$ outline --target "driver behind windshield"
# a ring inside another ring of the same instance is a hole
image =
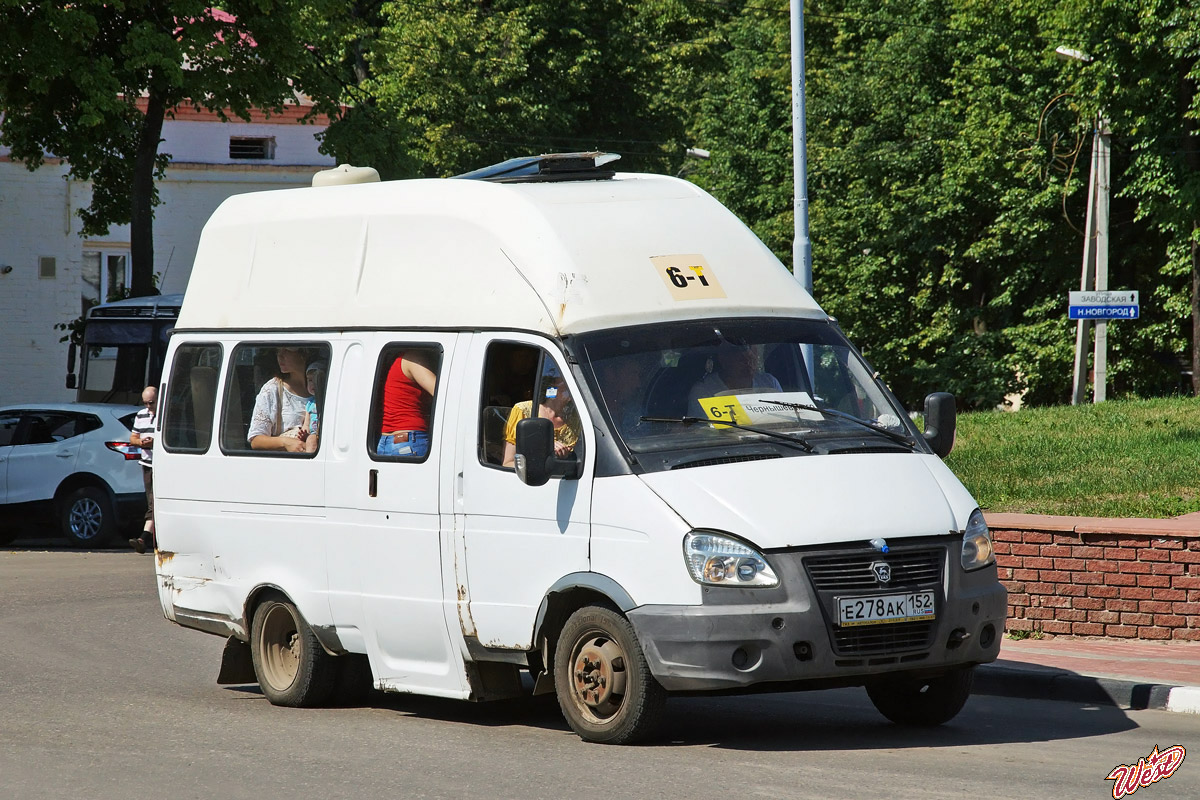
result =
[[[717,348],[714,369],[694,384],[688,395],[689,414],[703,418],[706,416],[699,401],[703,398],[734,394],[745,391],[756,389],[778,392],[782,391],[779,381],[771,374],[758,370],[758,357],[757,348],[751,345],[722,338]]]

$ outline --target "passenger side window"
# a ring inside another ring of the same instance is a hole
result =
[[[223,351],[219,344],[183,344],[177,349],[168,382],[166,403],[161,405],[163,417],[161,423],[164,434],[164,446],[170,452],[206,453],[211,443],[218,377]]]
[[[428,456],[432,442],[434,401],[438,390],[442,352],[440,346],[415,343],[392,343],[382,350],[376,370],[367,445],[371,457],[376,460],[423,462]]]
[[[495,342],[490,345],[486,355],[482,388],[478,456],[482,464],[512,469],[515,452],[515,434],[517,423],[536,415],[550,419],[555,428],[555,451],[561,457],[568,457],[580,444],[582,425],[567,383],[553,357],[541,348],[517,343]]]
[[[318,452],[320,444],[320,427],[324,423],[326,386],[331,350],[327,343],[311,341],[240,344],[233,349],[229,362],[221,415],[221,450],[228,454],[281,455],[304,456]]]

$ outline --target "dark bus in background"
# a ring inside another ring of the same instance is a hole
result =
[[[148,385],[157,385],[160,380],[168,339],[175,325],[183,297],[182,293],[125,299],[97,305],[89,309],[83,332],[83,346],[78,349],[74,343],[69,346],[66,386],[77,391],[76,401],[90,402],[140,404],[141,391]]]

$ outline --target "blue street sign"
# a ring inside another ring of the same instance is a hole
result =
[[[1069,320],[1124,320],[1137,319],[1139,315],[1139,305],[1070,305],[1069,310]]]
[[[1130,320],[1139,318],[1139,292],[1127,290],[1112,291],[1102,290],[1098,291],[1069,291],[1069,320]]]

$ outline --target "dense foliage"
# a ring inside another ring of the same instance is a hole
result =
[[[1109,325],[1109,376],[1115,393],[1161,394],[1179,390],[1181,368],[1191,363],[1192,240],[1197,204],[1192,185],[1200,175],[1190,137],[1197,108],[1194,92],[1196,13],[1183,3],[1021,0],[1000,4],[974,0],[811,0],[806,6],[808,145],[815,291],[911,406],[929,389],[948,388],[968,407],[990,407],[1021,391],[1027,404],[1063,402],[1069,398],[1075,327],[1065,319],[1066,291],[1079,287],[1091,136],[1100,110],[1110,119],[1114,149],[1109,286],[1142,291],[1142,320]],[[792,231],[786,1],[749,3],[729,24],[724,66],[706,99],[698,140],[720,155],[695,177],[740,213],[787,262]],[[1058,45],[1085,51],[1095,59],[1084,66],[1055,58]]]
[[[1069,399],[1075,328],[1066,318],[1066,292],[1079,287],[1092,134],[1100,114],[1109,121],[1113,145],[1110,286],[1141,291],[1142,319],[1109,325],[1110,396],[1167,394],[1181,389],[1181,370],[1196,369],[1200,150],[1197,141],[1200,10],[1187,0],[809,0],[805,3],[808,155],[815,293],[912,408],[931,389],[951,390],[965,407],[989,408],[1020,392],[1030,405]],[[103,186],[85,219],[92,230],[126,219],[119,210],[129,192],[131,155],[154,136],[128,99],[144,92],[168,109],[189,102],[241,115],[251,104],[277,108],[287,76],[336,116],[322,146],[341,161],[374,164],[386,178],[450,175],[532,152],[597,149],[622,153],[622,169],[679,173],[708,189],[734,210],[790,265],[793,224],[789,2],[780,0],[237,0],[220,4],[238,17],[236,25],[185,1],[55,4],[0,0],[0,104],[8,110],[3,141],[32,165],[43,148],[68,157],[74,172]],[[1058,45],[1088,53],[1087,63],[1055,58]],[[705,163],[684,159],[688,145],[712,151]]]

